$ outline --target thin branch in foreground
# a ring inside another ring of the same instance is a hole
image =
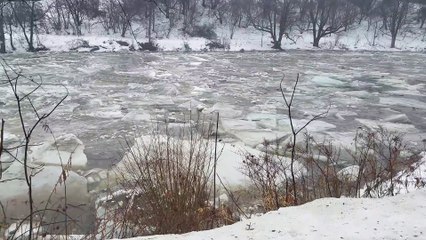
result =
[[[5,123],[4,119],[1,119],[0,137],[0,181],[2,178],[2,164],[1,157],[3,152],[4,146],[4,127]]]
[[[295,204],[297,205],[297,191],[296,180],[294,172],[294,166],[296,155],[296,150],[297,138],[298,134],[306,128],[310,124],[314,121],[318,120],[327,116],[329,112],[330,108],[329,106],[326,111],[313,116],[308,122],[298,129],[295,128],[293,118],[292,111],[293,103],[298,84],[300,80],[300,74],[297,74],[297,77],[292,89],[291,95],[289,99],[286,96],[285,91],[283,87],[283,83],[285,78],[285,74],[280,83],[280,88],[281,94],[287,108],[288,118],[289,116],[289,121],[292,133],[291,159],[290,169],[291,173],[292,183],[292,189],[294,197]]]

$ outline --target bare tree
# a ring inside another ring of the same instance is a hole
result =
[[[371,12],[374,8],[375,4],[376,4],[377,0],[349,0],[351,3],[359,9],[359,22],[357,23],[361,23],[362,21],[363,20],[369,16]]]
[[[4,119],[1,119],[0,132],[0,181],[2,177],[2,161],[1,157],[3,152],[4,140],[4,129],[5,123]]]
[[[153,2],[159,10],[165,17],[169,22],[168,30],[167,32],[167,36],[169,36],[172,30],[175,26],[178,14],[177,10],[177,6],[179,2],[178,0],[156,0],[158,1],[153,1]]]
[[[396,44],[396,39],[403,27],[407,22],[407,15],[409,11],[409,0],[382,0],[380,7],[382,11],[382,16],[385,27],[389,32],[391,36],[391,48],[395,48]]]
[[[290,168],[292,184],[292,190],[294,197],[294,201],[297,206],[298,202],[297,197],[298,191],[297,193],[297,188],[295,175],[295,171],[294,167],[296,159],[297,137],[308,125],[314,121],[318,120],[327,116],[329,111],[329,108],[324,112],[315,115],[299,128],[297,129],[294,123],[293,116],[293,105],[298,83],[299,83],[300,75],[298,74],[294,85],[291,92],[290,97],[287,97],[285,92],[286,92],[283,86],[284,78],[282,80],[280,84],[280,88],[282,96],[286,106],[290,124],[292,136],[291,155],[291,161]]]
[[[182,29],[184,33],[190,33],[192,29],[198,16],[198,1],[196,0],[178,0],[179,4],[180,12],[183,17],[183,27]]]
[[[424,24],[426,20],[426,6],[424,6],[420,8],[418,13],[420,22],[420,28],[423,28]]]
[[[28,51],[35,51],[34,41],[34,37],[35,33],[36,23],[38,19],[42,18],[43,15],[40,7],[37,3],[37,0],[25,0],[23,1],[10,3],[11,8],[16,21],[20,27],[24,35],[26,41],[28,45]]]
[[[65,5],[68,11],[71,15],[73,22],[74,34],[78,35],[82,35],[82,31],[81,28],[83,24],[83,22],[85,18],[92,19],[98,15],[99,13],[99,7],[100,3],[99,0],[63,0],[65,1]]]
[[[230,29],[230,39],[232,39],[234,35],[235,31],[237,27],[242,27],[241,24],[245,16],[245,4],[244,0],[230,0],[228,3],[227,13],[227,17],[226,18],[228,22]]]
[[[289,37],[289,33],[296,20],[296,1],[292,0],[255,0],[255,2],[251,4],[252,8],[248,10],[248,15],[251,23],[257,30],[269,33],[272,39],[273,44],[272,48],[277,49],[282,49],[281,43],[284,36]]]
[[[319,47],[319,43],[322,38],[328,35],[340,32],[346,30],[349,25],[352,24],[355,19],[356,14],[353,11],[352,5],[344,0],[310,0],[308,13],[309,17],[310,25],[312,25],[313,43],[313,47]]]

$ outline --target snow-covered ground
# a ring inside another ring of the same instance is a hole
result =
[[[393,197],[377,198],[324,198],[299,206],[282,208],[278,210],[238,222],[232,225],[206,231],[194,232],[178,235],[164,235],[133,238],[139,240],[212,240],[245,239],[257,240],[274,239],[279,240],[283,239],[296,240],[317,240],[322,239],[327,240],[354,239],[358,240],[401,239],[426,239],[426,223],[424,219],[426,215],[426,190],[423,186],[426,182],[426,152],[422,154],[422,159],[410,168],[398,174],[394,180],[397,195]]]
[[[153,240],[226,240],[243,239],[260,240],[273,239],[280,240],[284,239],[293,240],[317,240],[321,239],[328,240],[354,239],[358,240],[401,239],[426,239],[426,223],[424,219],[426,215],[426,190],[419,190],[408,194],[380,199],[356,199],[342,198],[338,199],[328,198],[316,200],[301,206],[282,208],[259,217],[254,217],[232,225],[212,230],[178,235],[169,235],[132,238],[142,240],[146,239]]]
[[[320,44],[320,49],[312,46],[313,39],[311,31],[306,31],[302,32],[294,30],[291,34],[291,39],[284,39],[282,45],[284,49],[323,50],[348,50],[357,51],[361,50],[374,51],[426,51],[426,31],[420,28],[416,25],[408,26],[400,32],[396,44],[396,48],[390,48],[391,39],[390,34],[379,30],[374,31],[374,26],[368,27],[368,23],[364,21],[360,25],[356,24],[346,31],[335,34],[329,35],[321,39]],[[41,33],[37,35],[37,46],[43,46],[54,52],[66,52],[73,51],[86,52],[91,50],[91,47],[85,48],[78,48],[78,42],[85,40],[91,46],[99,46],[94,52],[112,52],[129,51],[129,46],[137,47],[137,42],[148,42],[143,27],[135,27],[135,36],[129,34],[124,38],[117,34],[106,34],[102,27],[95,24],[90,31],[86,30],[83,36],[46,34]],[[245,28],[236,28],[232,38],[229,26],[216,24],[214,29],[217,35],[216,41],[220,42],[227,46],[226,50],[231,51],[239,51],[243,49],[250,51],[254,50],[259,51],[271,50],[271,39],[269,34],[255,30],[252,26]],[[190,47],[192,51],[203,51],[209,48],[205,45],[211,41],[204,38],[184,36],[181,32],[174,30],[171,35],[167,38],[162,35],[160,29],[154,41],[162,51],[185,51],[185,44]],[[24,36],[18,32],[15,35],[14,40],[17,53],[25,52],[27,47]],[[116,41],[123,41],[128,43],[128,46],[122,46]],[[5,40],[9,45],[9,39]],[[12,49],[8,45],[6,49]]]

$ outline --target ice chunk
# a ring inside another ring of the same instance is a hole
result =
[[[201,87],[195,86],[192,89],[191,94],[194,95],[200,95],[206,92],[209,92],[210,91],[208,86]]]
[[[329,123],[319,120],[316,120],[309,123],[305,129],[310,132],[323,132],[337,127],[333,124]],[[308,123],[309,119],[294,119],[293,122],[296,131]],[[290,125],[289,120],[280,120],[278,124],[282,127],[287,126],[286,129],[290,129]]]
[[[207,110],[207,112],[219,112],[221,118],[236,118],[242,115],[242,111],[235,108],[235,106],[223,103],[217,103]]]
[[[380,99],[380,103],[386,105],[394,105],[406,107],[422,109],[426,109],[426,104],[423,102],[413,99],[406,98],[390,97],[381,97]]]
[[[317,85],[323,87],[338,87],[344,85],[344,82],[341,81],[327,76],[315,76],[311,81]]]
[[[251,147],[255,147],[259,144],[263,143],[264,141],[273,142],[278,141],[284,138],[289,135],[289,132],[273,131],[269,130],[257,129],[258,130],[244,131],[233,131],[233,133],[239,140],[243,142],[247,145]]]
[[[357,180],[359,171],[359,166],[357,165],[353,165],[344,168],[337,173],[337,177],[342,181],[351,181],[353,182]]]
[[[183,103],[178,106],[179,107],[190,110],[195,110],[193,109],[202,110],[205,108],[204,104],[194,99],[192,99]]]
[[[67,134],[57,138],[56,140],[51,140],[42,144],[43,145],[32,147],[31,150],[30,159],[35,163],[41,163],[47,165],[53,166],[57,166],[66,165],[70,161],[72,169],[76,169],[83,168],[87,165],[87,158],[84,152],[85,147],[81,140],[78,139],[75,135],[71,134]]]
[[[246,117],[248,120],[255,121],[260,128],[264,128],[275,129],[278,127],[278,120],[287,118],[286,116],[282,115],[267,113],[249,113]]]
[[[386,118],[382,121],[388,122],[399,123],[407,124],[411,124],[411,122],[407,116],[406,114],[398,114],[396,115],[394,115]]]
[[[227,132],[231,132],[241,130],[256,130],[256,123],[251,121],[234,119],[224,118],[223,118],[220,120],[222,128]]]
[[[28,216],[29,212],[28,201],[28,189],[25,179],[23,164],[16,162],[4,172],[3,180],[0,184],[0,201],[5,207],[6,215],[8,219],[22,219]],[[46,201],[50,199],[50,204],[63,206],[65,198],[65,185],[63,181],[64,175],[62,167],[48,166],[43,167],[32,164],[29,166],[37,168],[28,170],[34,174],[32,178],[32,190],[35,210],[46,208]],[[87,183],[85,178],[72,171],[66,171],[66,178],[67,200],[68,205],[72,205],[77,206],[88,203]],[[0,210],[0,219],[3,219],[3,214]],[[49,208],[55,209],[55,207],[48,205]]]
[[[381,126],[386,129],[389,129],[393,131],[404,132],[402,133],[412,132],[416,131],[416,130],[415,126],[410,124],[394,123],[379,121],[372,120],[366,119],[354,119],[365,126],[370,129],[376,129],[380,127],[378,126]]]
[[[123,121],[135,122],[140,121],[150,121],[152,118],[153,117],[149,114],[145,112],[133,111],[131,111],[122,118]]]

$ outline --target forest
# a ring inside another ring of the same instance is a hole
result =
[[[292,38],[295,32],[310,32],[312,36],[312,43],[314,47],[319,47],[320,42],[323,37],[352,29],[363,23],[367,24],[367,31],[381,32],[391,37],[390,47],[395,48],[397,38],[402,32],[423,29],[426,18],[426,0],[263,0],[33,0],[1,0],[0,5],[1,9],[0,20],[0,52],[15,51],[15,36],[20,36],[25,40],[27,52],[44,50],[43,43],[36,44],[37,34],[75,35],[96,34],[106,35],[111,34],[119,34],[123,37],[132,37],[136,39],[135,32],[143,33],[150,42],[160,38],[168,38],[173,30],[184,36],[212,39],[217,37],[214,31],[215,27],[221,25],[229,28],[231,40],[236,29],[241,28],[253,28],[270,37],[273,49],[282,49],[282,39],[296,40]],[[11,49],[6,49],[7,41]]]

